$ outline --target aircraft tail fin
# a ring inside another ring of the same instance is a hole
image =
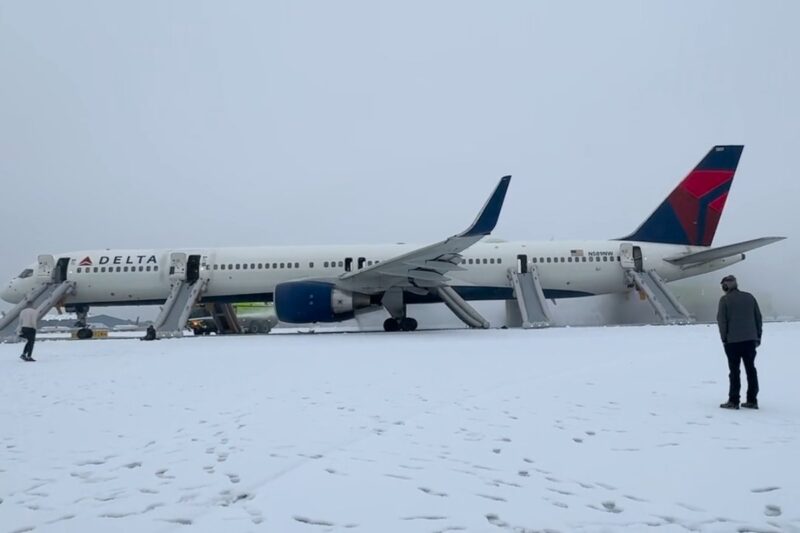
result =
[[[701,246],[711,246],[744,146],[739,145],[713,146],[703,159],[682,181],[643,224],[632,234],[619,240],[625,240]]]

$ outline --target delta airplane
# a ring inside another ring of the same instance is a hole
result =
[[[73,281],[75,290],[60,302],[66,309],[85,313],[90,306],[165,304],[178,271],[189,284],[204,278],[208,283],[198,302],[274,302],[278,318],[285,323],[335,322],[353,318],[354,314],[384,308],[392,316],[384,322],[385,331],[415,330],[418,322],[406,314],[407,304],[445,302],[462,320],[475,327],[489,326],[466,302],[472,300],[509,300],[515,297],[508,270],[535,269],[545,299],[572,298],[629,291],[632,285],[626,271],[656,272],[666,283],[722,269],[745,259],[744,252],[775,242],[783,237],[766,237],[719,247],[711,246],[744,146],[715,146],[638,229],[623,238],[595,241],[513,242],[485,239],[496,225],[511,177],[503,177],[470,227],[442,241],[423,247],[406,244],[335,246],[300,246],[180,249],[176,250],[96,250],[69,252],[52,256],[55,281]],[[6,302],[17,303],[38,284],[36,262],[7,284],[0,294]]]

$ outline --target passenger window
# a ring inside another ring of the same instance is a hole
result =
[[[124,269],[123,270],[124,272],[128,272],[128,267],[126,266],[122,268]]]
[[[269,263],[265,263],[264,266],[265,269],[269,269],[270,268],[270,264]]]
[[[338,265],[340,268],[344,266],[344,262],[342,261],[340,261],[339,260]]]
[[[76,270],[77,273],[81,273],[81,269],[79,266]]]
[[[151,267],[150,266],[146,266],[146,271],[149,272],[151,271]]]
[[[253,263],[251,263],[250,266],[251,269],[255,269],[255,264]]]
[[[156,264],[153,268],[153,271],[156,272],[160,269],[159,268]]]
[[[590,256],[589,258],[589,262],[593,262],[594,260],[593,256]]]
[[[490,261],[489,259],[490,264],[494,264],[495,263],[495,259],[494,258],[490,258]]]
[[[226,266],[227,265],[223,264],[219,266],[221,270],[226,270]],[[149,272],[149,268],[148,266],[148,270]]]
[[[93,272],[96,273],[98,272],[98,267],[93,267]]]
[[[218,269],[218,265],[214,264],[213,266],[213,270],[217,270]]]
[[[567,262],[571,263],[572,261],[572,257],[568,257],[567,260]]]
[[[281,269],[284,269],[285,267],[285,263],[280,263],[280,265],[279,265]]]
[[[324,268],[328,268],[329,265],[328,261],[325,261],[323,264]]]
[[[547,257],[546,260],[547,263],[551,263],[551,258],[549,257]]]
[[[139,272],[143,272],[144,271],[144,267],[143,266],[139,266],[138,268]],[[216,268],[216,265],[215,266]]]
[[[606,262],[608,261],[608,257],[607,256],[603,256],[603,261]]]
[[[565,258],[563,257],[561,257],[560,260],[561,263],[564,263],[565,262]]]
[[[298,262],[295,262],[295,266],[296,270],[298,268],[300,268],[300,266]]]
[[[235,267],[236,270],[240,270],[241,268],[241,264],[236,264]]]
[[[287,263],[287,268],[290,269],[292,268],[292,263]]]
[[[501,258],[497,258],[497,263],[500,264],[502,263],[502,259]]]
[[[314,268],[314,264],[313,262],[309,262],[309,268]]]
[[[248,270],[248,266],[247,264],[243,264],[242,267],[242,268],[246,270],[247,268]],[[237,267],[238,269],[238,266]]]
[[[106,272],[106,267],[101,267],[101,271],[102,273]]]

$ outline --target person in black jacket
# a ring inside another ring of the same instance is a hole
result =
[[[730,383],[728,401],[719,407],[730,409],[739,409],[740,393],[740,362],[744,363],[748,384],[747,401],[740,406],[747,408],[758,409],[757,397],[759,390],[757,372],[755,366],[756,348],[761,345],[762,331],[762,316],[757,302],[753,295],[739,290],[736,278],[730,274],[722,279],[721,286],[724,293],[719,302],[717,321],[721,337],[728,360]]]

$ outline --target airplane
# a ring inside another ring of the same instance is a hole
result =
[[[631,276],[650,272],[664,283],[712,272],[744,260],[747,251],[776,242],[784,237],[765,237],[713,248],[712,243],[744,146],[738,145],[716,145],[637,229],[623,238],[590,241],[510,242],[486,239],[495,228],[512,176],[502,177],[473,223],[466,230],[434,244],[419,247],[412,244],[262,247],[75,251],[51,256],[55,282],[74,281],[74,290],[59,303],[84,315],[90,306],[166,304],[177,276],[191,284],[203,279],[204,287],[196,302],[274,302],[277,318],[285,323],[341,322],[361,313],[384,308],[390,315],[383,324],[386,331],[414,331],[419,323],[407,314],[407,304],[443,302],[470,327],[489,327],[489,323],[466,302],[480,300],[512,300],[516,295],[511,273],[535,271],[541,297],[546,300],[581,297],[629,291],[634,285]],[[37,285],[41,262],[25,268],[20,275],[9,281],[0,296],[9,303],[18,303]]]

